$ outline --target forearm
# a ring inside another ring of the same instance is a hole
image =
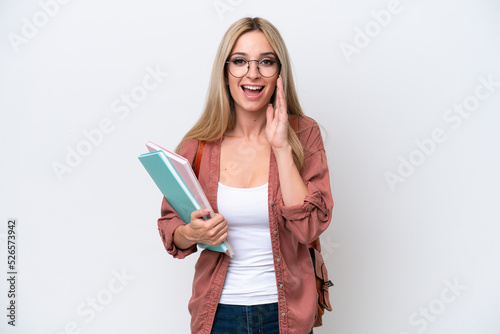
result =
[[[274,149],[274,153],[276,158],[278,168],[280,184],[284,206],[290,206],[298,204],[302,204],[305,198],[308,194],[308,190],[294,162],[291,146],[288,146],[282,149]]]

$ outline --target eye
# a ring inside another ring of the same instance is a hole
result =
[[[243,58],[233,58],[230,62],[236,66],[245,66],[247,64],[247,60]]]
[[[261,66],[268,67],[270,67],[273,66],[276,62],[277,61],[271,58],[265,58],[263,59],[259,62]]]

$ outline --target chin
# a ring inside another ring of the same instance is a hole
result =
[[[258,112],[267,107],[267,103],[261,104],[263,103],[237,103],[235,100],[235,108],[248,112]]]

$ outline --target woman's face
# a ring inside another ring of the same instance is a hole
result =
[[[249,70],[247,74],[240,78],[235,77],[226,69],[227,81],[231,95],[234,100],[235,108],[237,112],[257,112],[266,110],[276,86],[279,70],[271,77],[265,77],[261,75],[257,68],[258,62],[251,61]],[[271,59],[278,60],[276,54],[263,33],[259,31],[250,31],[240,36],[235,44],[229,57],[229,61],[239,58],[243,58],[247,60],[253,60]]]

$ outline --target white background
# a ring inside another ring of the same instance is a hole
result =
[[[335,202],[334,215],[330,228],[322,235],[323,251],[334,285],[331,297],[334,311],[325,315],[324,326],[314,333],[360,334],[468,333],[500,334],[500,242],[500,130],[500,45],[500,5],[494,0],[457,1],[401,0],[383,27],[373,15],[391,6],[389,1],[190,1],[70,1],[66,3],[9,0],[0,3],[0,260],[2,271],[0,283],[0,332],[37,334],[74,333],[189,333],[189,318],[187,307],[196,255],[176,261],[166,254],[156,229],[162,197],[136,157],[146,151],[144,144],[148,139],[173,149],[202,111],[215,51],[227,27],[243,16],[261,16],[271,21],[281,32],[290,51],[299,96],[305,112],[323,125]],[[16,327],[7,325],[7,219],[17,218],[17,291]],[[122,95],[138,94],[150,68],[169,73],[133,108],[116,113]],[[480,102],[461,122],[444,120],[447,110],[465,102]],[[66,158],[77,148],[86,154],[69,167]],[[473,97],[483,78],[497,83],[489,88],[480,87],[481,101]],[[388,172],[398,175],[398,167],[404,174],[392,188],[386,178]],[[436,128],[446,139],[436,144],[428,144]],[[412,173],[399,166],[402,159],[415,161]],[[101,122],[109,122],[101,139],[96,131]],[[351,56],[341,51],[348,44],[358,49]],[[52,165],[68,166],[59,178]],[[426,156],[415,142],[428,142]],[[84,133],[94,133],[94,144],[90,144]],[[358,31],[367,29],[371,36],[363,39]],[[97,300],[96,311],[91,306],[92,298]],[[116,280],[118,273],[125,276],[123,282]],[[30,30],[28,21],[39,26]]]

